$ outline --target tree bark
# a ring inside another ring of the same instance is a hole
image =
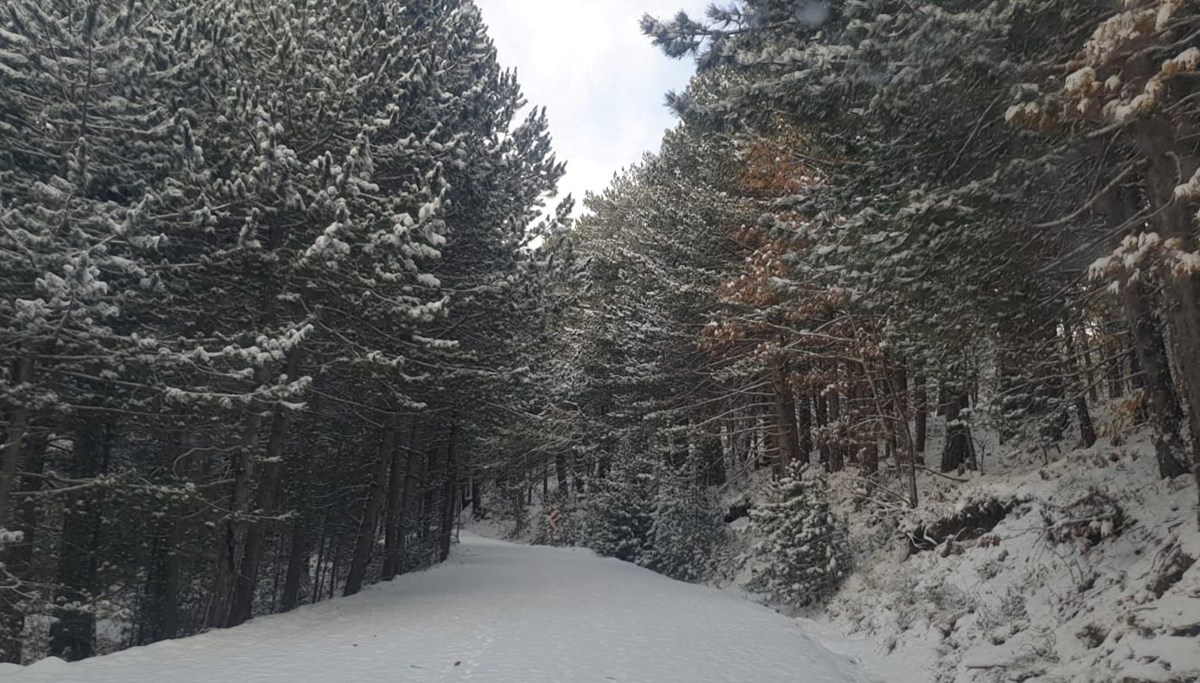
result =
[[[799,458],[799,447],[796,423],[796,409],[793,391],[786,364],[778,361],[772,368],[772,384],[774,392],[774,423],[773,435],[776,451],[776,475],[782,477],[787,473],[792,463]]]
[[[819,461],[827,472],[833,472],[829,445],[828,424],[828,405],[826,399],[819,392],[814,394],[812,398],[814,406],[814,418],[818,439],[817,446]]]
[[[914,450],[923,460],[926,449],[928,417],[927,378],[924,373],[919,373],[914,376],[913,395],[914,423],[915,432],[914,439]]]
[[[833,472],[838,472],[843,470],[845,466],[845,456],[844,435],[840,423],[842,415],[843,403],[841,396],[836,388],[830,388],[827,393],[828,408],[827,415],[827,433],[829,440],[829,462],[828,471]]]
[[[1198,248],[1195,225],[1195,207],[1175,196],[1175,188],[1191,178],[1200,164],[1196,157],[1188,153],[1190,143],[1182,143],[1177,137],[1173,122],[1161,115],[1139,121],[1136,133],[1138,147],[1149,163],[1145,174],[1146,188],[1155,213],[1152,220],[1163,239],[1176,239],[1186,252],[1195,252]],[[1187,422],[1192,438],[1191,467],[1196,480],[1200,485],[1200,341],[1200,275],[1187,273],[1168,275],[1166,293],[1172,304],[1166,308],[1173,347],[1187,408]]]
[[[0,663],[21,663],[23,649],[22,634],[25,616],[20,605],[20,582],[35,580],[34,552],[39,512],[36,502],[32,497],[18,501],[16,509],[21,538],[19,542],[8,544],[0,548],[0,562],[8,568],[8,572],[16,584],[0,583]],[[29,441],[24,469],[33,474],[43,473],[47,440],[44,436],[31,438],[27,436]],[[30,477],[23,480],[20,490],[28,494],[42,489],[42,479]]]
[[[459,488],[457,479],[458,475],[458,467],[456,445],[458,427],[456,419],[451,424],[448,440],[446,460],[442,517],[440,532],[439,562],[443,562],[448,558],[451,546],[453,533],[453,527],[456,511]]]
[[[698,484],[705,486],[718,486],[726,483],[727,477],[724,454],[719,436],[702,431],[692,436],[699,469]]]
[[[299,482],[294,491],[296,512],[291,527],[287,564],[280,603],[282,611],[290,611],[299,605],[302,586],[309,579],[313,537],[314,518],[310,498],[314,485],[314,464],[318,456],[325,453],[325,448],[320,441],[305,443],[299,450]],[[314,391],[306,409],[313,422],[318,424],[321,417],[321,394]],[[320,587],[313,587],[310,602],[316,594]]]
[[[259,520],[247,528],[244,555],[235,583],[232,608],[228,621],[228,626],[238,626],[251,618],[260,569],[265,548],[267,521]],[[273,410],[265,456],[261,463],[261,476],[255,505],[260,515],[270,515],[275,507],[281,479],[287,430],[292,410],[278,403]],[[290,382],[299,373],[303,353],[299,347],[295,347],[288,353],[285,371]]]
[[[311,550],[311,535],[309,531],[310,519],[304,514],[298,514],[292,524],[291,537],[286,571],[281,599],[281,611],[290,611],[300,605],[300,593],[302,585],[309,572],[309,562]]]
[[[406,462],[403,495],[400,507],[402,515],[398,523],[396,542],[396,573],[402,573],[404,569],[404,561],[406,557],[407,530],[412,516],[414,502],[417,498],[418,474],[418,466],[423,458],[415,448],[416,439],[414,439],[414,448],[410,450]]]
[[[1140,379],[1154,433],[1153,439],[1160,477],[1172,478],[1186,472],[1186,446],[1181,435],[1182,408],[1175,391],[1166,350],[1159,326],[1159,320],[1150,305],[1140,282],[1128,281],[1122,287],[1121,297],[1130,327],[1131,336],[1140,369]]]
[[[1182,410],[1171,375],[1169,360],[1157,313],[1148,293],[1139,278],[1127,278],[1120,290],[1120,301],[1129,331],[1132,348],[1131,363],[1134,367],[1135,386],[1139,386],[1143,393],[1147,409],[1145,416],[1151,423],[1154,433],[1153,439],[1160,476],[1169,478],[1184,474],[1187,450],[1181,435]],[[1100,205],[1111,225],[1119,225],[1135,212],[1138,201],[1134,188],[1122,188],[1103,198]],[[1139,227],[1134,229],[1134,235],[1141,231]]]
[[[1123,397],[1125,392],[1124,383],[1123,361],[1129,353],[1136,353],[1131,349],[1127,351],[1123,348],[1119,354],[1115,348],[1115,344],[1110,343],[1105,345],[1103,352],[1106,357],[1103,363],[1108,397],[1110,401],[1115,401]]]
[[[6,441],[0,459],[0,529],[4,529],[8,522],[12,507],[12,493],[15,489],[24,454],[24,444],[27,434],[31,412],[27,405],[19,405],[12,408]],[[16,384],[28,384],[33,380],[34,360],[31,355],[19,358],[16,363],[14,379]]]
[[[471,485],[471,505],[473,518],[477,520],[482,519],[484,514],[484,509],[482,503],[482,491],[483,487],[482,483],[478,478],[478,473],[472,476]]]
[[[555,473],[557,485],[557,490],[560,497],[569,497],[570,493],[570,487],[568,481],[567,465],[565,456],[560,452],[555,455],[554,459]],[[473,494],[473,501],[476,499]]]
[[[146,593],[146,603],[143,610],[145,623],[144,636],[139,639],[141,645],[174,638],[178,635],[179,622],[178,607],[178,598],[180,567],[179,545],[183,539],[183,525],[176,519],[170,519],[166,525],[166,532],[157,534],[152,542],[147,570]]]
[[[1066,356],[1064,360],[1064,370],[1069,378],[1068,387],[1073,395],[1072,400],[1080,431],[1081,445],[1085,448],[1091,447],[1097,439],[1096,433],[1087,402],[1087,390],[1080,384],[1080,376],[1085,383],[1089,383],[1089,374],[1086,366],[1079,363],[1074,331],[1069,311],[1062,316]]]
[[[798,458],[802,463],[807,464],[811,461],[811,455],[813,450],[812,427],[813,422],[811,400],[807,393],[802,393],[796,399],[797,412],[798,452]]]
[[[967,393],[963,390],[956,387],[947,389],[947,396],[948,400],[945,406],[946,428],[946,435],[941,464],[941,471],[950,472],[967,465],[970,458],[971,447],[969,427],[961,421],[963,411],[969,407]]]
[[[327,564],[327,554],[329,545],[328,530],[329,522],[327,513],[321,518],[319,540],[317,546],[316,567],[312,592],[310,599],[311,603],[319,602],[324,595],[324,580],[328,572],[326,568]]]
[[[255,472],[255,455],[263,418],[256,406],[252,406],[243,429],[234,465],[234,479],[231,495],[231,511],[226,521],[219,544],[215,581],[205,625],[212,627],[223,627],[227,625],[231,612],[231,606],[237,575],[244,555],[246,534],[244,516],[248,514]],[[255,373],[256,387],[261,387],[267,380],[267,369],[261,366]]]
[[[406,519],[405,507],[409,499],[408,491],[415,463],[414,446],[416,441],[418,425],[415,418],[411,426],[406,448],[397,448],[393,450],[389,476],[387,512],[385,524],[385,544],[383,565],[380,580],[385,581],[390,580],[400,573],[403,549],[403,524]]]
[[[96,620],[89,604],[98,595],[97,577],[102,515],[101,502],[90,497],[98,494],[93,491],[86,491],[65,503],[56,583],[60,586],[66,605],[58,610],[58,620],[51,628],[50,650],[53,655],[69,661],[87,658],[95,654]],[[112,425],[91,419],[76,429],[69,472],[71,477],[77,479],[92,479],[106,470],[112,435]]]
[[[345,596],[353,595],[360,591],[364,582],[372,551],[376,543],[376,535],[380,514],[385,496],[388,466],[392,462],[396,448],[396,430],[393,417],[389,416],[383,430],[378,454],[357,536],[344,591]]]

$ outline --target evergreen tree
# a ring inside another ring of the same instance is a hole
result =
[[[661,472],[654,498],[650,547],[639,563],[650,569],[682,581],[700,582],[710,578],[724,540],[724,523],[709,492],[688,472]]]
[[[638,564],[646,560],[653,544],[652,530],[654,523],[654,481],[651,466],[640,453],[633,452],[618,460],[606,478],[596,483],[582,505],[581,543],[599,554]]]
[[[808,476],[794,469],[786,476],[769,484],[766,501],[751,512],[754,532],[760,540],[753,550],[752,560],[757,562],[756,572],[749,585],[750,589],[766,593],[773,601],[796,606],[804,606],[821,603],[833,595],[850,572],[850,556],[844,527],[831,510],[825,496],[826,483],[820,476]]]
[[[543,112],[515,119],[525,104],[514,74],[501,69],[477,9],[468,0],[361,4],[235,0],[16,1],[0,15],[0,302],[0,523],[6,543],[0,561],[0,653],[6,661],[27,661],[51,653],[70,658],[243,622],[256,615],[315,601],[445,558],[464,489],[491,457],[480,436],[504,422],[469,406],[527,402],[529,367],[562,294],[551,252],[529,247],[531,228],[563,170],[554,158]],[[95,630],[96,615],[124,610],[135,623],[120,643],[103,641]],[[49,653],[22,633],[55,618]]]

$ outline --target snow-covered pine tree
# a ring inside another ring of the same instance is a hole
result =
[[[706,23],[684,17],[663,23],[648,17],[643,27],[670,55],[696,54],[712,85],[705,93],[685,93],[672,100],[690,125],[777,140],[790,133],[789,144],[820,173],[821,182],[805,184],[775,201],[776,215],[799,214],[801,237],[781,261],[800,264],[855,301],[855,313],[886,334],[892,365],[912,363],[947,387],[945,403],[963,403],[988,376],[997,378],[993,413],[1024,425],[1049,444],[1062,438],[1066,407],[1086,412],[1087,404],[1066,395],[1059,349],[1059,307],[1087,262],[1079,256],[1105,237],[1070,231],[1069,220],[1031,231],[1044,215],[1069,214],[1087,190],[1069,169],[1075,159],[1054,143],[1012,133],[997,114],[1004,93],[1064,41],[1053,14],[1070,6],[942,3],[897,5],[890,2],[823,3],[804,0],[751,0],[711,13]],[[831,410],[862,402],[862,387],[836,387],[841,399]],[[969,449],[948,449],[943,465],[972,465]],[[795,237],[794,222],[775,221],[785,237]],[[1079,414],[1081,430],[1091,420]]]
[[[772,482],[768,485],[766,500],[751,511],[754,533],[760,540],[753,550],[751,560],[754,564],[755,573],[749,585],[751,589],[764,593],[777,602],[800,607],[821,603],[833,595],[850,572],[851,557],[844,525],[831,510],[825,496],[827,484],[821,476],[800,468],[793,468],[786,476]]]
[[[725,531],[724,522],[717,509],[713,494],[689,468],[679,471],[666,466],[659,468],[657,487],[654,496],[649,548],[640,561],[643,566],[681,581],[698,582],[709,579],[719,557]]]
[[[626,442],[614,460],[612,468],[604,479],[593,482],[587,496],[581,503],[579,512],[582,517],[580,537],[581,544],[603,555],[634,563],[642,563],[648,556],[653,539],[655,476],[654,467],[638,444]]]
[[[170,3],[76,2],[11,2],[0,20],[0,81],[5,119],[0,128],[0,266],[5,274],[0,297],[0,343],[10,350],[1,384],[6,437],[0,470],[0,528],[20,512],[23,542],[9,548],[8,580],[0,582],[0,659],[18,662],[24,655],[18,638],[25,613],[47,612],[55,604],[50,650],[71,659],[94,652],[94,621],[101,587],[113,583],[112,564],[99,562],[101,538],[120,521],[120,503],[153,489],[126,472],[127,462],[112,453],[126,428],[151,414],[153,393],[147,387],[152,365],[170,366],[173,354],[148,340],[134,313],[160,298],[161,279],[153,267],[160,257],[161,229],[147,217],[186,162],[175,127],[187,92],[187,49],[164,39],[177,8]],[[38,591],[21,588],[42,551],[57,559],[53,575],[37,577]],[[57,536],[35,538],[33,530],[58,526]]]
[[[137,622],[120,644],[143,643],[244,620],[279,603],[286,609],[374,579],[376,530],[385,518],[385,576],[444,556],[464,464],[473,460],[474,438],[446,408],[482,399],[478,386],[492,382],[491,398],[518,390],[526,339],[508,344],[514,327],[538,319],[543,269],[522,246],[524,229],[559,175],[540,112],[513,126],[522,103],[514,75],[500,71],[477,11],[470,2],[289,3],[234,0],[48,3],[19,1],[0,15],[0,176],[1,341],[6,351],[0,391],[3,444],[0,473],[0,527],[56,530],[6,548],[14,575],[32,564],[64,568],[32,598],[0,583],[5,659],[41,657],[37,632],[21,653],[14,637],[32,617],[58,610],[54,651],[72,658],[117,645],[99,641],[91,622],[100,586],[115,586]],[[458,263],[456,276],[430,272],[438,261]],[[446,317],[455,304],[465,309],[459,320]],[[493,331],[477,332],[481,316]]]

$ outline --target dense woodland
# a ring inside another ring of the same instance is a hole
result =
[[[0,18],[0,422],[0,652],[5,661],[68,657],[189,634],[331,597],[445,559],[460,511],[543,526],[525,512],[536,496],[564,513],[551,542],[581,544],[686,580],[704,580],[731,512],[715,504],[726,483],[772,470],[767,502],[749,513],[764,536],[762,590],[801,605],[826,597],[850,568],[837,523],[821,496],[823,474],[853,472],[864,506],[879,513],[921,506],[916,476],[931,471],[959,477],[985,466],[974,444],[983,428],[1049,458],[1069,458],[1075,447],[1150,432],[1161,478],[1200,476],[1200,7],[1186,0],[741,0],[698,17],[643,18],[643,30],[668,56],[696,60],[699,72],[685,91],[667,97],[681,121],[655,153],[586,200],[582,218],[546,204],[563,169],[551,152],[544,114],[526,109],[513,73],[502,70],[471,1],[11,0]],[[117,643],[97,623],[126,624]]]
[[[704,570],[690,553],[721,532],[713,494],[753,470],[771,466],[780,482],[754,520],[769,542],[759,548],[778,575],[762,587],[787,602],[816,601],[845,575],[838,526],[822,507],[820,473],[851,471],[864,504],[877,511],[919,507],[918,474],[981,470],[976,431],[998,433],[1003,442],[1059,459],[1102,438],[1119,444],[1138,430],[1150,431],[1161,478],[1200,476],[1200,286],[1197,236],[1200,225],[1200,7],[1181,1],[936,2],[760,0],[710,10],[707,17],[644,18],[643,29],[669,56],[696,59],[700,71],[686,91],[667,98],[682,120],[656,153],[594,197],[570,237],[587,270],[576,307],[565,314],[546,378],[550,403],[517,443],[555,464],[561,493],[572,476],[580,510],[570,539],[687,579]],[[798,583],[788,566],[838,567]],[[827,527],[819,553],[807,540],[814,519]],[[929,435],[934,425],[943,436],[931,453]]]
[[[243,622],[252,616],[357,591],[366,583],[437,562],[448,554],[459,485],[472,480],[479,436],[503,421],[554,298],[544,294],[555,267],[528,241],[563,168],[550,151],[544,114],[527,111],[513,74],[500,68],[476,7],[467,0],[365,3],[156,0],[15,0],[0,11],[0,332],[4,445],[0,478],[0,529],[5,529],[0,595],[0,659],[16,662],[53,654],[69,659]],[[133,625],[114,642],[98,643],[97,620]]]

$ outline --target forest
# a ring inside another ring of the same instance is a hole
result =
[[[223,627],[343,595],[446,560],[459,525],[485,521],[538,544],[580,545],[688,582],[718,582],[733,566],[755,565],[748,586],[774,604],[820,610],[872,561],[863,528],[912,554],[1001,540],[986,533],[1028,500],[973,499],[946,513],[944,490],[992,477],[1106,471],[1079,503],[1060,499],[1043,532],[1103,548],[1139,511],[1120,494],[1151,485],[1188,499],[1154,557],[1158,596],[1196,598],[1200,468],[1200,6],[1189,0],[738,0],[696,16],[642,17],[641,30],[667,57],[695,61],[696,77],[666,100],[679,121],[654,152],[575,205],[554,195],[565,166],[555,157],[544,111],[524,100],[515,73],[502,67],[472,0],[7,0],[0,28],[0,661],[71,660]],[[756,542],[731,541],[748,522]],[[1147,473],[1124,467],[1144,451]]]

